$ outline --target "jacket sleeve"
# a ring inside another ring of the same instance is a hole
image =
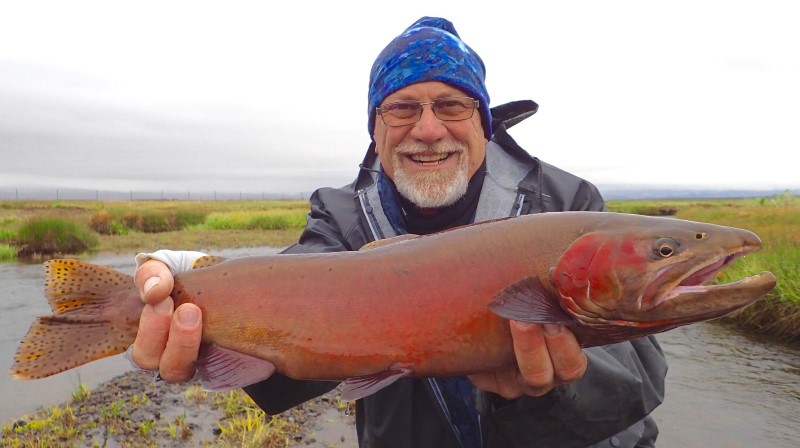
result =
[[[333,390],[339,382],[294,380],[281,374],[276,373],[264,381],[242,388],[266,414],[274,415]],[[298,243],[287,248],[283,253],[310,253],[331,252],[349,250],[340,230],[339,224],[328,211],[326,207],[326,197],[335,200],[344,199],[339,190],[323,189],[315,192],[310,199],[310,211],[307,218],[307,225],[302,233]],[[349,198],[352,202],[352,193]]]
[[[641,439],[647,422],[643,422],[646,416],[662,402],[664,393],[664,381],[667,367],[660,347],[653,335],[628,342],[586,349],[588,368],[583,378],[571,384],[554,389],[543,397],[525,397],[510,401],[493,394],[481,393],[479,397],[480,412],[487,421],[489,446],[586,446],[619,433],[635,433],[624,435],[628,439]]]

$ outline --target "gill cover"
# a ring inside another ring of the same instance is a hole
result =
[[[686,248],[678,240],[671,238],[633,238],[628,234],[624,235],[609,231],[587,233],[574,241],[566,250],[552,272],[552,281],[569,312],[575,316],[596,317],[611,317],[618,314],[617,311],[630,306],[631,298],[635,300],[635,306],[639,308],[645,292],[655,270],[660,269],[664,261],[682,252]]]

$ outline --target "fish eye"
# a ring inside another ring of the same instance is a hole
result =
[[[695,235],[696,240],[704,240],[708,238],[708,236],[706,232],[700,232]]]
[[[661,238],[655,242],[653,249],[655,254],[659,257],[664,258],[669,258],[678,253],[680,248],[680,243],[672,238]]]

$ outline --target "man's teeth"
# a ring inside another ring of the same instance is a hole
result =
[[[440,154],[426,155],[419,154],[410,156],[411,159],[416,162],[422,164],[437,164],[442,162],[450,156],[449,152],[444,154]]]

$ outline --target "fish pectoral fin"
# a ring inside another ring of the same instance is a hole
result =
[[[344,382],[341,395],[341,399],[345,401],[351,401],[363,398],[372,394],[392,384],[401,378],[411,375],[412,370],[408,368],[393,368],[372,374],[362,376],[347,378]]]
[[[502,290],[487,306],[497,315],[510,320],[532,323],[551,323],[574,324],[575,320],[560,307],[558,298],[546,290],[538,277],[527,277],[510,285]]]
[[[238,389],[264,380],[270,377],[275,370],[275,366],[269,361],[232,350],[220,347],[214,344],[201,345],[196,365],[202,387],[207,390],[217,392]]]

